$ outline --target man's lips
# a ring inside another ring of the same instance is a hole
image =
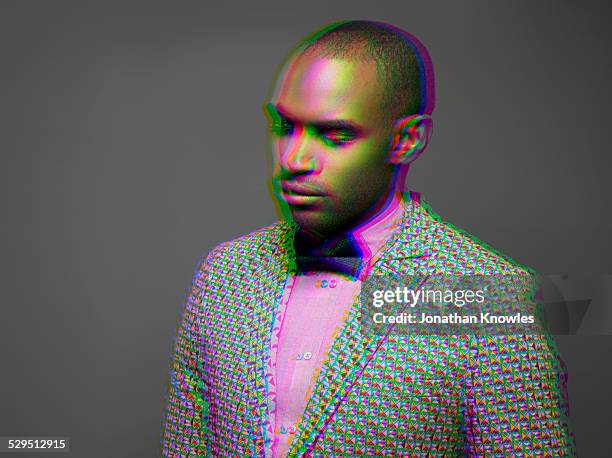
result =
[[[289,205],[302,206],[306,206],[319,204],[325,196],[325,194],[316,188],[310,185],[299,183],[293,183],[281,182],[282,193],[282,197]]]
[[[284,194],[292,195],[309,196],[314,196],[321,197],[325,195],[324,193],[320,191],[316,188],[310,185],[298,183],[292,183],[282,182],[281,187]]]

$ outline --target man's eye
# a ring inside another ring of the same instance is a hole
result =
[[[351,132],[342,131],[334,130],[329,131],[321,132],[321,135],[324,141],[331,144],[335,146],[341,146],[351,142],[355,139],[355,134]]]
[[[284,136],[289,134],[293,131],[293,127],[292,123],[282,120],[277,122],[272,123],[270,127],[272,133],[279,136]]]

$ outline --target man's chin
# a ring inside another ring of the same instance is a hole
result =
[[[319,211],[292,208],[290,212],[293,222],[297,225],[299,229],[304,230],[312,234],[324,237],[337,235],[341,231],[343,226],[342,222],[337,215],[331,214],[327,212],[324,213]]]

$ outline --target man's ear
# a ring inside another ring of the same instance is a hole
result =
[[[401,118],[395,122],[392,131],[392,143],[389,155],[389,161],[393,164],[408,164],[417,159],[427,146],[433,130],[433,123],[432,118],[428,115],[420,115],[416,114]]]

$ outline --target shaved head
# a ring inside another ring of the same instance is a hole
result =
[[[354,20],[335,23],[309,36],[298,45],[291,54],[292,57],[303,55],[314,55],[328,58],[375,62],[377,73],[384,87],[385,96],[381,102],[381,109],[395,118],[415,114],[432,114],[435,105],[434,82],[434,73],[429,53],[416,37],[391,25],[373,21]]]

